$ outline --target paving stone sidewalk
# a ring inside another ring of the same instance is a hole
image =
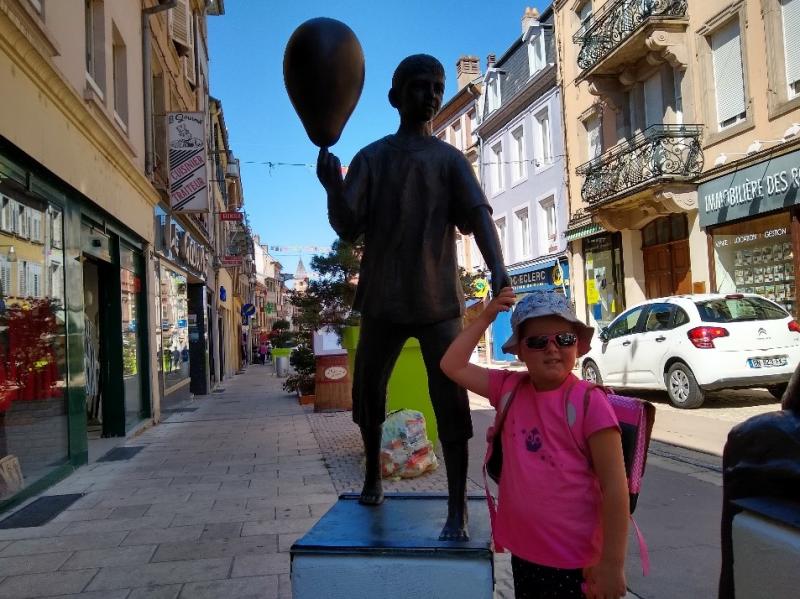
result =
[[[294,397],[284,393],[270,366],[255,366],[225,383],[225,392],[194,400],[186,412],[172,413],[161,423],[124,444],[145,448],[128,461],[95,463],[80,469],[45,494],[86,493],[83,497],[49,523],[39,527],[0,530],[0,598],[73,597],[116,599],[290,598],[289,549],[338,498],[306,414]]]

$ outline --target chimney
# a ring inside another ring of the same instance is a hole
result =
[[[539,11],[535,8],[527,7],[523,15],[521,20],[522,34],[524,35],[527,31],[529,27],[537,23],[538,23]]]
[[[456,63],[458,91],[462,89],[473,80],[481,75],[478,57],[470,55],[468,56],[461,56]]]
[[[492,53],[487,55],[487,70],[488,70],[494,67],[496,60],[496,55]]]

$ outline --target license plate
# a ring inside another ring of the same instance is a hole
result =
[[[766,357],[752,358],[748,359],[748,365],[752,368],[762,368],[786,366],[787,364],[787,356],[778,356],[776,357]]]

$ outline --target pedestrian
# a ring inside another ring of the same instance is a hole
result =
[[[267,339],[266,346],[266,357],[267,363],[272,363],[272,346],[271,342]]]
[[[507,286],[488,305],[479,316],[453,341],[441,361],[441,368],[453,381],[488,399],[497,410],[501,400],[508,410],[501,432],[502,462],[497,512],[493,533],[495,544],[511,551],[516,598],[584,598],[617,598],[626,595],[624,570],[629,512],[629,500],[618,421],[604,392],[598,388],[585,395],[587,387],[571,373],[578,356],[589,352],[593,329],[579,321],[565,296],[550,292],[532,292],[520,300],[511,318],[512,333],[501,349],[507,353],[516,353],[528,372],[484,368],[468,361],[472,350],[499,312],[510,310],[515,300],[514,290]]]
[[[380,471],[380,443],[386,412],[386,387],[395,362],[408,337],[418,337],[425,365],[448,477],[448,514],[440,539],[458,541],[468,540],[466,501],[468,441],[473,432],[466,392],[446,378],[437,363],[462,326],[464,295],[457,275],[456,228],[466,234],[472,233],[498,291],[509,281],[490,207],[471,166],[460,151],[430,134],[430,121],[441,108],[445,86],[444,69],[439,61],[428,55],[413,55],[402,60],[393,74],[389,102],[401,115],[398,131],[366,146],[355,155],[343,180],[340,161],[324,147],[319,153],[317,175],[326,190],[330,224],[342,239],[353,242],[363,237],[364,242],[354,307],[362,316],[354,369],[353,394],[353,420],[359,425],[366,456],[365,480],[360,497],[361,504],[378,505],[384,500]]]
[[[267,364],[266,363],[267,349],[267,345],[266,341],[262,341],[259,347],[258,354],[259,354],[260,362],[263,365]]]

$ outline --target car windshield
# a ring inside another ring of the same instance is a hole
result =
[[[695,302],[702,320],[708,322],[718,322],[723,323],[745,321],[782,319],[787,317],[788,313],[778,306],[760,297],[731,297]]]

